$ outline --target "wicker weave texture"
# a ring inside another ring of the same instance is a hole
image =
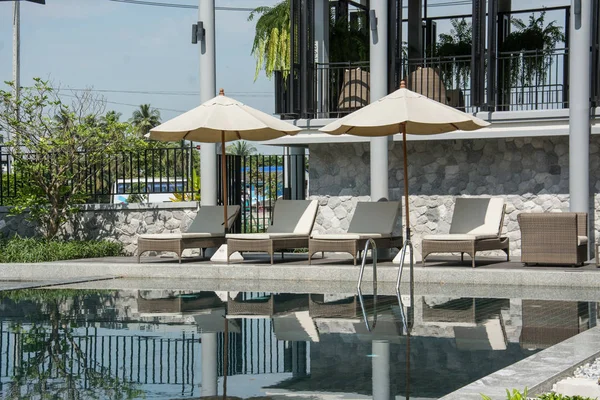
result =
[[[525,263],[546,264],[580,265],[587,260],[587,244],[578,245],[578,236],[587,236],[587,213],[522,213],[518,215],[518,220],[521,231],[521,261]]]
[[[357,256],[358,252],[363,250],[368,239],[314,239],[310,238],[308,247],[309,249],[309,266],[311,262],[312,255],[319,252],[343,252],[352,254],[354,265],[357,265]],[[403,236],[397,236],[390,238],[376,238],[374,240],[378,249],[388,249],[395,248],[400,249],[403,244]]]
[[[461,260],[462,262],[464,252],[472,258],[472,267],[475,268],[475,259],[477,251],[501,250],[506,253],[508,262],[510,256],[509,251],[509,238],[505,237],[498,238],[477,240],[422,240],[422,251],[423,263],[425,263],[427,256],[433,253],[452,253],[461,252]]]
[[[297,238],[258,239],[227,239],[227,257],[228,261],[231,254],[235,252],[264,252],[269,253],[271,264],[275,263],[273,255],[275,251],[308,247],[308,237],[299,237]]]

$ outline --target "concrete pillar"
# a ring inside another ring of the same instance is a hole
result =
[[[305,342],[294,341],[292,344],[292,374],[293,378],[306,377],[308,372],[307,367],[307,343]]]
[[[570,72],[569,81],[570,88],[569,93],[569,123],[570,127],[569,144],[569,179],[570,211],[577,212],[590,212],[589,205],[589,152],[590,130],[590,96],[591,26],[592,0],[571,0],[570,40],[569,47],[569,68]]]
[[[305,149],[302,147],[290,147],[289,150],[290,161],[289,165],[290,189],[290,199],[295,200],[303,200],[305,197],[305,174],[304,161]]]
[[[390,346],[389,341],[383,340],[374,340],[372,343],[372,392],[374,400],[390,400]]]
[[[205,34],[204,40],[199,43],[200,47],[200,60],[199,64],[200,70],[200,103],[204,103],[212,98],[216,95],[216,67],[215,44],[215,0],[199,0],[199,14],[198,21],[202,21]],[[217,205],[217,167],[216,144],[208,143],[201,143],[201,164],[200,168],[201,182],[201,205]]]
[[[388,72],[387,64],[388,38],[388,9],[386,0],[371,0],[370,5],[370,101],[373,102],[388,94],[387,90],[388,86],[387,82]],[[382,198],[389,199],[388,190],[388,142],[392,137],[378,137],[370,139],[370,169],[371,201],[377,201]]]
[[[423,59],[423,40],[422,17],[422,12],[423,0],[408,0],[408,35],[407,39],[408,49],[408,55],[409,59]]]
[[[217,333],[203,333],[200,335],[201,339],[201,383],[202,387],[201,392],[201,396],[216,396],[217,394]]]
[[[314,34],[316,62],[320,64],[329,64],[329,0],[315,0],[314,5],[314,17],[315,21],[314,28]],[[317,103],[317,118],[328,118],[328,91],[328,69],[325,65],[317,68],[317,91],[316,95]]]

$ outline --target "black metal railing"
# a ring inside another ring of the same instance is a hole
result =
[[[497,98],[496,103],[498,111],[510,111],[556,109],[568,108],[568,49],[555,49],[551,51],[524,51],[516,53],[500,53],[497,59],[497,67],[498,75],[496,85]]]
[[[305,155],[262,155],[240,156],[228,155],[226,159],[228,187],[228,204],[236,204],[242,207],[241,216],[234,227],[235,232],[264,232],[271,222],[273,208],[277,199],[305,199],[307,195],[306,163],[307,159]],[[217,182],[218,187],[217,196],[219,204],[223,204],[221,170],[219,169]],[[219,164],[222,156],[217,156]]]
[[[482,104],[476,105],[473,99],[472,65],[470,56],[430,57],[419,59],[406,59],[396,60],[397,70],[392,73],[405,81],[409,89],[461,110],[473,113],[481,110],[496,111],[510,111],[560,109],[568,107],[568,49],[560,48],[547,51],[528,51],[501,53],[495,59],[495,74],[491,79],[486,70],[484,82],[486,95]],[[370,74],[368,61],[357,63],[316,63],[314,77],[314,94],[310,103],[313,111],[306,110],[293,113],[293,118],[339,118],[370,103]],[[487,96],[489,86],[492,85],[493,99]],[[297,105],[289,105],[289,101],[285,105],[297,110],[302,109]],[[281,117],[287,117],[282,107]]]
[[[169,201],[169,195],[177,194],[180,200],[191,199],[198,191],[196,185],[199,168],[199,158],[195,147],[189,145],[183,147],[155,148],[118,153],[114,156],[108,156],[95,163],[90,163],[85,151],[80,151],[71,164],[71,175],[76,176],[86,175],[82,193],[89,203],[111,203]],[[14,167],[10,161],[10,155],[7,147],[0,147],[0,206],[13,205],[21,190],[25,190],[30,183],[29,177],[23,172]],[[34,162],[40,158],[39,154],[32,153],[27,156]],[[52,157],[51,153],[43,157]]]
[[[314,100],[315,118],[331,118],[345,115],[369,104],[370,96],[370,75],[368,62],[358,62],[356,63],[328,63],[330,64],[316,63],[315,68],[316,77],[314,80],[314,90],[315,96]]]
[[[85,162],[86,158],[84,151],[80,155],[80,160],[72,164],[73,173],[84,172],[90,177],[85,183],[83,193],[89,203],[124,203],[139,202],[200,201],[199,160],[196,148],[191,146],[177,148],[166,148],[143,150],[136,152],[126,152],[92,165]],[[228,204],[241,205],[243,211],[234,228],[235,232],[263,232],[270,223],[274,203],[278,198],[293,199],[305,199],[307,195],[306,155],[256,155],[244,156],[228,155],[226,159],[228,190]],[[0,206],[16,205],[19,193],[30,184],[27,176],[11,165],[6,149],[0,147],[0,158],[2,165],[0,172]],[[223,205],[220,154],[217,158],[217,193],[218,203]]]

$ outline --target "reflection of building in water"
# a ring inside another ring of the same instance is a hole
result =
[[[367,296],[345,295],[146,291],[118,291],[107,296],[87,295],[77,300],[67,299],[56,308],[66,326],[73,325],[72,340],[82,352],[75,354],[75,369],[93,368],[121,381],[141,385],[166,396],[210,395],[218,392],[218,383],[226,373],[232,382],[259,382],[267,393],[349,393],[376,398],[403,395],[406,389],[406,335],[397,298],[393,296]],[[415,296],[414,309],[404,312],[415,317],[410,342],[410,375],[411,397],[438,397],[524,358],[547,346],[586,329],[591,322],[588,303],[521,300],[425,297]],[[0,381],[5,384],[13,380],[19,367],[33,358],[32,348],[24,345],[32,325],[52,327],[50,307],[27,301],[16,304],[4,298],[0,303]],[[41,311],[42,318],[23,323],[24,331],[19,333],[11,325]],[[51,371],[53,367],[48,362],[39,364],[42,370]],[[224,348],[226,323],[228,332],[228,347]]]

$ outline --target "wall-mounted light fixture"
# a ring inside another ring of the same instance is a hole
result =
[[[204,40],[205,36],[205,30],[203,27],[203,23],[202,21],[198,21],[198,23],[192,25],[192,43],[195,44]]]

